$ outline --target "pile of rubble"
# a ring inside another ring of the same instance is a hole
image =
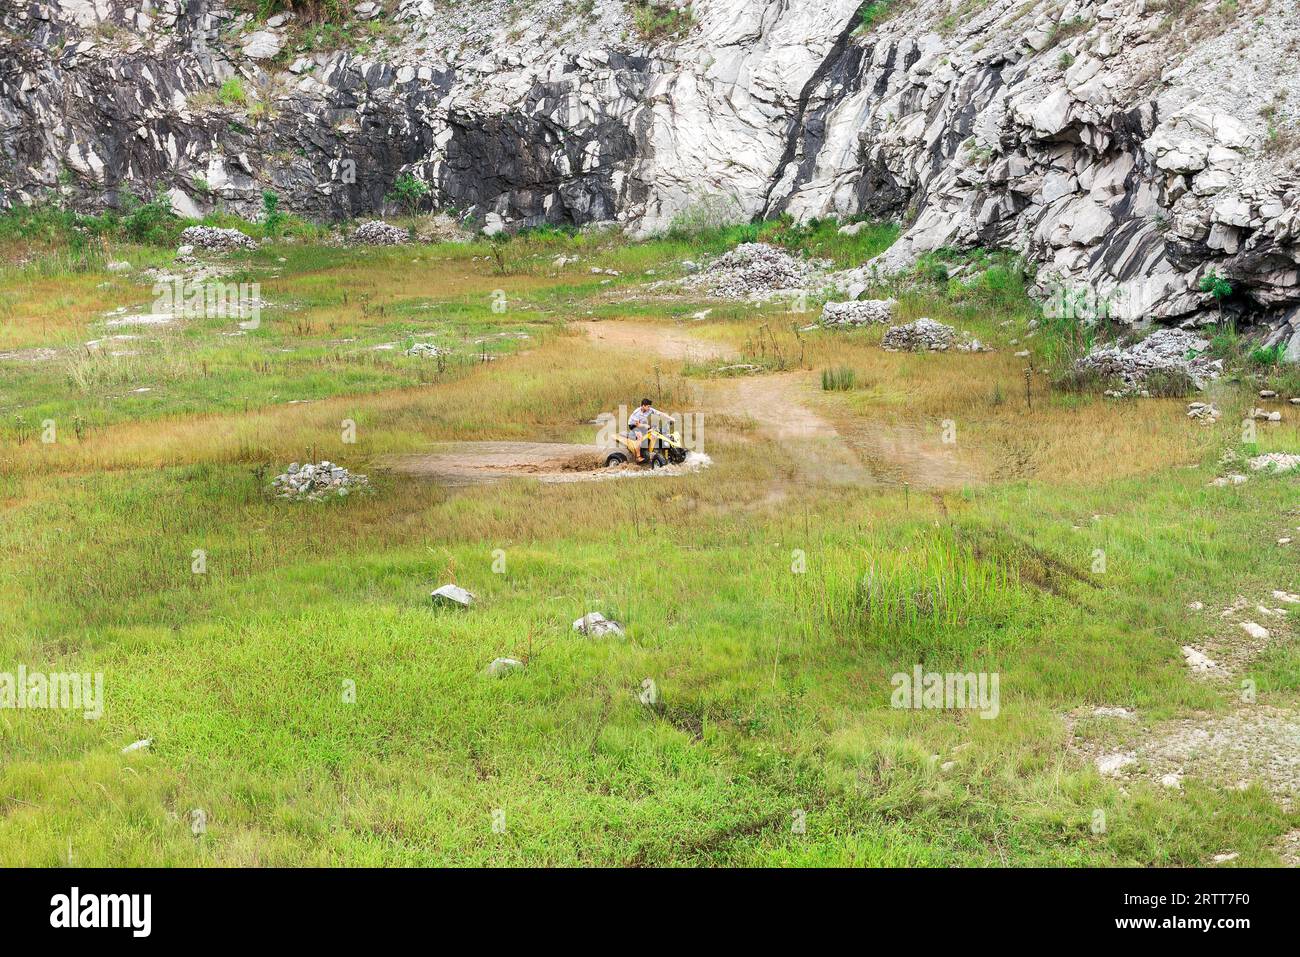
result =
[[[1248,464],[1253,471],[1260,472],[1273,472],[1278,473],[1294,471],[1300,468],[1300,454],[1277,452],[1271,452],[1259,455],[1248,460]]]
[[[409,239],[408,231],[379,220],[363,222],[355,229],[351,236],[351,243],[377,246],[398,245],[407,243]]]
[[[777,247],[762,243],[742,244],[722,255],[697,273],[682,281],[683,287],[701,289],[718,298],[765,301],[776,297],[797,295],[818,283],[828,264],[821,261],[805,261]]]
[[[951,327],[928,318],[922,318],[912,323],[893,327],[884,334],[881,344],[886,351],[896,352],[901,351],[946,351],[950,349],[965,352],[988,351],[980,341]]]
[[[404,350],[404,354],[421,358],[433,358],[449,354],[447,350],[442,349],[430,343],[415,342],[410,348]]]
[[[1209,360],[1203,355],[1211,343],[1193,332],[1180,329],[1160,329],[1134,345],[1098,350],[1082,357],[1075,364],[1076,370],[1096,372],[1104,377],[1121,381],[1129,392],[1143,392],[1149,375],[1158,374],[1186,375],[1197,389],[1204,389],[1206,379],[1216,378],[1222,371],[1222,360]]]
[[[183,230],[180,236],[182,245],[214,252],[225,252],[237,249],[254,250],[258,248],[257,242],[237,229],[202,226],[191,226]]]
[[[1187,408],[1187,416],[1206,424],[1214,424],[1221,416],[1220,410],[1211,403],[1201,402],[1190,402]]]
[[[416,239],[422,243],[461,242],[468,240],[469,235],[465,228],[453,217],[445,213],[436,213],[417,222],[416,227]]]
[[[281,498],[318,501],[331,496],[346,497],[350,492],[362,490],[368,487],[368,476],[353,473],[328,461],[323,461],[317,464],[307,464],[291,463],[286,472],[276,477],[272,483],[272,490]]]
[[[894,298],[880,300],[852,300],[841,302],[828,302],[824,304],[820,322],[825,326],[881,324],[889,323],[898,304]]]

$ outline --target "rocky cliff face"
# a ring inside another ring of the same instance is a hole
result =
[[[120,192],[170,189],[177,208],[194,213],[217,203],[250,214],[272,188],[287,206],[313,216],[340,217],[375,212],[399,174],[410,171],[433,186],[433,201],[495,224],[618,222],[635,231],[654,231],[706,197],[725,197],[737,217],[868,213],[903,220],[905,235],[872,269],[892,269],[938,247],[1010,246],[1039,263],[1042,293],[1075,310],[1108,309],[1124,318],[1201,323],[1217,312],[1200,279],[1213,270],[1234,287],[1223,306],[1272,327],[1271,337],[1300,359],[1300,194],[1291,133],[1300,107],[1300,74],[1291,68],[1300,39],[1300,11],[1284,0],[1194,3],[1189,0],[892,0],[883,19],[860,30],[861,0],[672,0],[691,14],[672,18],[658,2],[663,37],[644,40],[634,24],[637,5],[614,0],[404,0],[389,12],[363,2],[334,50],[305,53],[304,30],[292,20],[258,23],[215,0],[0,0],[0,184],[7,202],[32,202],[54,191],[85,207],[117,202]]]

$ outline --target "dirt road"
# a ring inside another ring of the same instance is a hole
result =
[[[756,433],[793,451],[796,481],[885,486],[907,484],[919,490],[956,489],[979,481],[978,473],[934,437],[923,436],[916,429],[894,426],[872,426],[842,435],[830,421],[813,409],[820,390],[816,372],[804,370],[700,381],[699,406],[705,413],[753,422]],[[648,348],[665,358],[687,361],[730,360],[737,358],[735,351],[696,336],[691,330],[646,323],[606,321],[581,323],[581,327],[597,343],[644,353]]]

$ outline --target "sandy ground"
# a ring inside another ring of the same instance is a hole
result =
[[[467,485],[506,477],[559,475],[566,473],[589,472],[603,467],[605,451],[593,445],[496,441],[442,443],[424,454],[394,456],[381,463],[396,473],[437,479],[451,485]]]
[[[389,457],[379,463],[394,473],[434,479],[450,486],[467,486],[511,478],[528,477],[547,483],[589,481],[646,476],[666,477],[697,471],[711,464],[709,457],[691,452],[684,464],[655,470],[634,465],[606,468],[604,462],[612,448],[575,444],[484,441],[440,444],[427,453]]]

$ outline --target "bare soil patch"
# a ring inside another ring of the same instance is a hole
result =
[[[711,464],[709,457],[692,453],[683,465],[652,469],[631,464],[605,468],[605,458],[616,448],[574,444],[497,441],[445,443],[426,453],[390,456],[379,464],[398,474],[433,479],[452,486],[465,486],[521,477],[529,477],[548,483],[591,481],[644,476],[666,477],[694,472]]]
[[[584,321],[576,325],[591,339],[607,346],[685,361],[699,361],[734,357],[734,351],[725,345],[709,342],[684,331],[661,325],[621,321]]]

